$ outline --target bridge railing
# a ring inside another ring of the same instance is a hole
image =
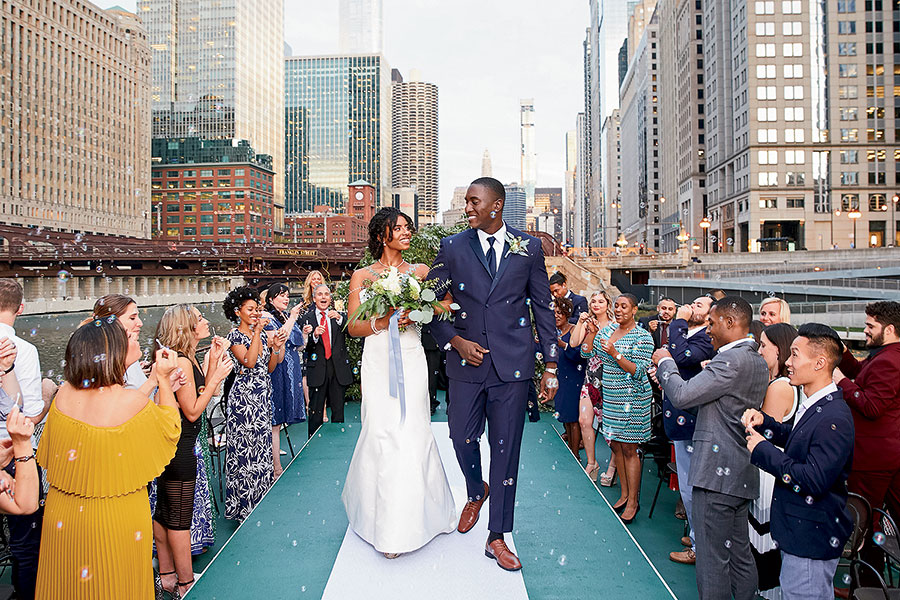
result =
[[[646,255],[651,256],[656,254],[654,251],[632,247],[621,248],[617,247],[570,247],[565,250],[567,255],[571,258],[598,258],[622,256],[629,256]]]

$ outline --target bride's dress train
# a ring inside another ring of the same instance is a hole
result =
[[[349,469],[342,496],[351,529],[380,552],[389,553],[411,552],[425,545],[438,534],[451,532],[456,528],[458,517],[452,495],[431,428],[426,360],[418,332],[411,328],[400,334],[406,404],[405,422],[401,425],[400,401],[389,394],[389,333],[384,331],[366,338],[362,361],[361,379],[362,383],[361,430]]]

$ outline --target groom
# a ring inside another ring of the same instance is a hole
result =
[[[447,290],[459,306],[454,321],[433,321],[430,328],[439,346],[447,350],[447,374],[450,381],[448,417],[451,439],[467,485],[468,500],[461,514],[458,531],[466,534],[475,524],[484,501],[491,495],[488,526],[490,532],[484,552],[506,570],[521,570],[521,562],[507,547],[503,534],[512,531],[519,458],[529,384],[534,372],[534,347],[531,317],[533,313],[547,368],[541,380],[541,396],[552,398],[556,390],[556,330],[547,275],[540,240],[507,226],[501,218],[506,192],[499,180],[485,177],[474,180],[467,190],[465,210],[471,229],[444,239],[428,278],[449,283]],[[479,441],[488,419],[488,441],[491,449],[489,485],[483,481]]]

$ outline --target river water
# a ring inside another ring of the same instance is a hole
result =
[[[17,319],[15,327],[18,336],[33,343],[38,349],[43,375],[59,382],[62,376],[62,363],[69,337],[78,326],[80,322],[89,316],[88,312],[22,316]],[[140,337],[142,347],[147,354],[154,338],[157,325],[166,307],[153,307],[140,310],[140,314],[143,324]],[[216,335],[224,336],[233,326],[224,316],[221,303],[195,305],[210,322],[212,332]]]

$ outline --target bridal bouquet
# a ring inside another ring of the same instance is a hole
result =
[[[350,317],[349,321],[363,320],[386,315],[390,309],[409,310],[409,319],[421,326],[430,323],[436,314],[440,319],[449,319],[451,315],[437,299],[437,293],[445,289],[448,284],[432,280],[422,282],[414,273],[401,273],[397,268],[392,266],[383,272],[377,279],[367,281],[360,292],[360,305]],[[449,308],[456,310],[460,307],[453,303]]]

